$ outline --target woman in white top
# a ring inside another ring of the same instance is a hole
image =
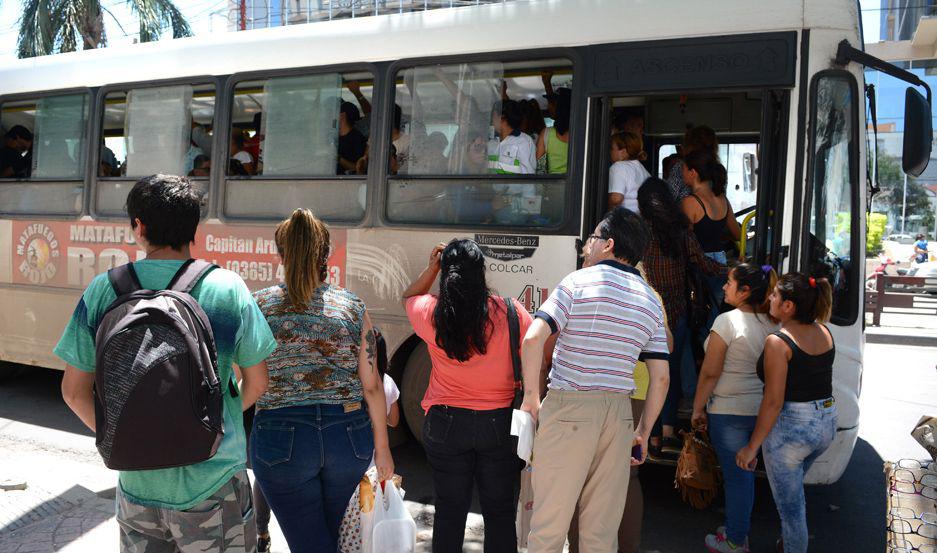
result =
[[[230,145],[231,159],[239,162],[243,167],[245,172],[249,175],[254,175],[254,160],[250,153],[245,150],[245,136],[239,132],[236,132],[232,135]]]
[[[763,394],[763,384],[756,374],[756,366],[767,336],[778,329],[778,324],[768,315],[768,297],[778,278],[770,265],[759,266],[747,263],[738,265],[729,273],[727,282],[724,286],[725,302],[737,308],[716,317],[706,344],[706,353],[698,381],[691,421],[694,428],[707,428],[723,472],[726,501],[726,524],[705,538],[705,545],[710,552],[747,552],[751,513],[754,499],[754,473],[740,469],[735,462],[735,453],[748,443],[755,426]]]
[[[643,147],[643,141],[640,135],[629,132],[622,132],[611,135],[611,159],[613,163],[609,172],[608,210],[621,205],[635,213],[639,213],[637,198],[638,189],[650,175],[642,163],[648,157]]]

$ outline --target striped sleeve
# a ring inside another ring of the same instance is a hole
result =
[[[572,306],[575,289],[573,281],[572,275],[567,275],[554,290],[535,315],[538,318],[544,319],[550,326],[552,333],[556,333],[563,329],[567,324]]]
[[[639,360],[644,361],[651,359],[656,359],[669,360],[669,349],[666,330],[667,326],[663,308],[661,304],[660,296],[655,293],[654,301],[657,305],[655,306],[660,310],[661,316],[658,320],[659,322],[654,330],[652,335],[641,352]]]

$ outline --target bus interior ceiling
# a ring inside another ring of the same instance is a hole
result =
[[[662,165],[666,157],[677,152],[686,131],[695,126],[704,125],[714,129],[719,143],[719,156],[728,173],[727,195],[736,213],[756,205],[758,146],[762,130],[762,90],[738,92],[693,92],[638,96],[616,96],[611,99],[611,125],[625,121],[632,116],[639,116],[644,118],[644,146],[648,157],[646,164],[651,174],[667,180]]]

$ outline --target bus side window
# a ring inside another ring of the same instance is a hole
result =
[[[80,212],[83,186],[74,184],[84,181],[89,95],[84,93],[43,96],[36,98],[6,102],[0,107],[0,126],[4,131],[0,148],[0,179],[9,180],[0,187],[0,211],[11,213],[50,213],[73,214]],[[29,185],[29,181],[43,181],[42,187]]]
[[[396,76],[395,109],[400,111],[400,123],[393,126],[391,138],[396,149],[396,177],[389,182],[387,217],[394,222],[409,223],[533,226],[553,226],[562,222],[566,193],[572,66],[566,58],[511,62],[491,61],[403,68]]]
[[[858,183],[857,96],[855,80],[849,73],[838,71],[820,73],[813,82],[813,117],[811,144],[811,193],[808,199],[808,232],[805,245],[806,269],[813,276],[828,278],[833,289],[833,304],[831,321],[835,324],[850,325],[855,321],[858,311],[857,293],[860,258],[857,254],[860,246],[857,197]]]
[[[215,100],[214,85],[186,85],[139,88],[108,93],[105,99],[105,111],[97,172],[99,177],[117,177],[136,178],[156,173],[186,175],[196,178],[207,178],[212,160],[212,136]]]
[[[356,71],[278,76],[240,81],[235,86],[232,106],[229,148],[226,157],[224,215],[233,218],[278,218],[288,215],[298,206],[313,207],[319,217],[329,221],[359,221],[364,215],[367,203],[367,173],[374,77],[369,71]]]

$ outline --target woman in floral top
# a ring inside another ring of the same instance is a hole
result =
[[[258,400],[251,445],[254,472],[285,535],[291,552],[335,551],[341,520],[349,499],[373,456],[381,481],[393,476],[393,462],[388,444],[385,401],[381,378],[376,368],[376,348],[373,328],[363,302],[350,292],[325,282],[329,243],[329,230],[309,210],[299,209],[276,228],[275,241],[285,267],[285,283],[258,292],[254,295],[278,343],[268,362],[270,377],[267,392]]]

